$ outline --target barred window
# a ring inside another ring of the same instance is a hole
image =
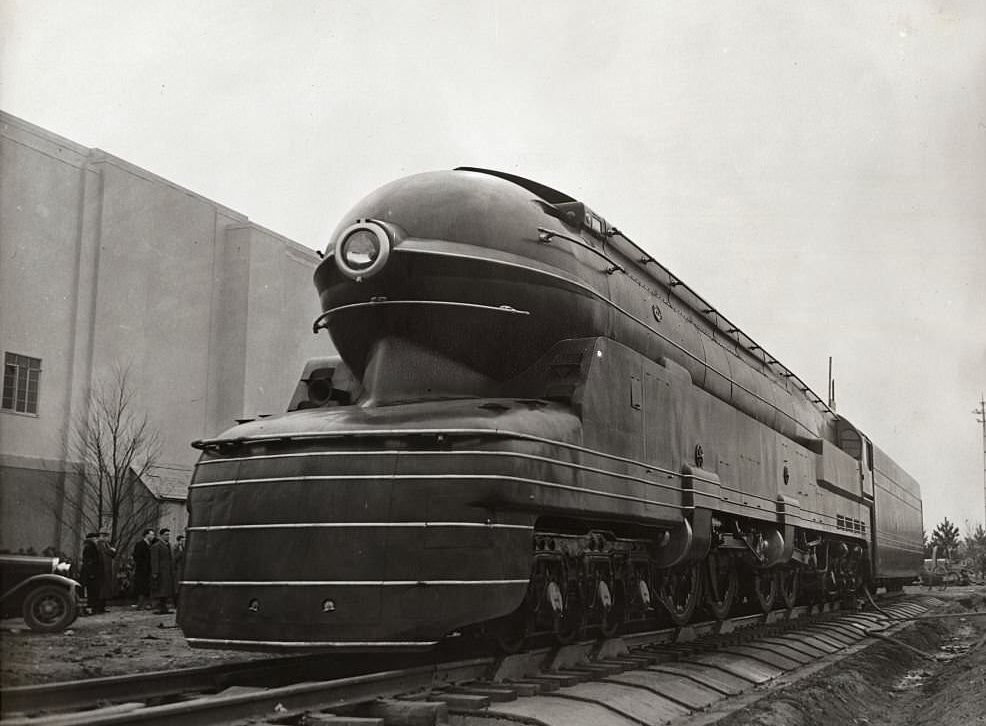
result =
[[[41,372],[41,359],[6,352],[5,358],[1,409],[19,412],[36,414]]]

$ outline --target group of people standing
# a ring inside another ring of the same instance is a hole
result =
[[[170,540],[170,529],[162,528],[157,532],[150,528],[145,530],[142,537],[133,547],[132,556],[134,565],[132,588],[137,603],[131,607],[141,609],[150,609],[156,601],[156,612],[160,614],[171,614],[170,603],[178,604],[178,590],[184,567],[184,537],[179,535],[173,549]],[[108,532],[88,533],[83,546],[81,580],[85,588],[90,611],[94,613],[106,612],[106,601],[116,595],[113,561],[118,551],[111,546]]]
[[[157,601],[157,612],[163,614],[170,613],[169,602],[173,601],[177,604],[178,589],[184,566],[184,537],[179,535],[173,552],[170,541],[170,528],[161,528],[156,535],[153,529],[146,529],[143,536],[133,547],[134,573],[133,589],[138,602],[133,607],[150,609],[152,600]]]

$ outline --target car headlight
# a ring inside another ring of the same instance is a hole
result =
[[[62,561],[57,558],[54,561],[52,570],[56,574],[68,576],[71,570],[71,563],[66,561]]]
[[[361,220],[342,231],[338,238],[335,256],[337,266],[344,275],[358,281],[377,273],[386,265],[392,246],[390,235],[384,226],[372,220]]]

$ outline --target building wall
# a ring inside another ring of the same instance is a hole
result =
[[[218,434],[236,419],[283,411],[306,358],[330,352],[328,338],[312,336],[310,325],[320,308],[311,278],[318,260],[314,252],[250,222],[245,216],[99,150],[86,148],[9,115],[0,114],[0,350],[42,359],[38,415],[0,411],[0,549],[56,547],[74,553],[77,534],[59,523],[44,502],[56,498],[71,459],[72,421],[85,414],[93,385],[120,367],[127,367],[140,409],[147,412],[162,440],[160,464],[189,474],[197,456],[189,441]]]

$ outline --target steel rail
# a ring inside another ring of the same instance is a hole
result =
[[[166,671],[157,671],[43,684],[11,687],[0,690],[0,708],[4,717],[12,713],[32,713],[92,706],[100,702],[118,702],[166,697],[185,693],[202,692],[255,682],[259,679],[282,680],[324,664],[324,656],[305,654],[288,657],[267,658],[230,664],[192,667]]]
[[[86,711],[40,718],[18,718],[2,720],[3,726],[122,726],[132,724],[144,726],[172,726],[177,723],[187,726],[206,726],[288,710],[345,708],[374,700],[437,687],[457,682],[476,680],[484,677],[496,660],[489,657],[438,665],[380,672],[319,682],[306,682],[247,693],[223,694],[159,706],[136,707],[123,713],[118,710]]]

